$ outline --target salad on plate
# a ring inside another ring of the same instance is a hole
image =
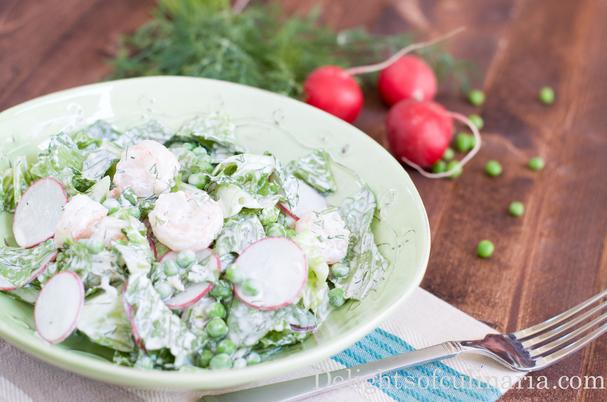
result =
[[[147,369],[180,370],[241,368],[270,358],[275,352],[302,342],[317,330],[330,313],[350,300],[362,300],[383,277],[389,265],[377,247],[371,227],[377,207],[374,193],[365,185],[335,206],[326,197],[337,190],[331,157],[325,150],[313,150],[298,160],[282,163],[272,153],[252,154],[238,143],[235,124],[221,114],[210,114],[190,119],[173,133],[154,121],[123,131],[102,120],[85,128],[52,136],[35,159],[15,158],[0,178],[0,208],[13,217],[13,238],[0,245],[0,291],[33,305],[37,335],[51,344],[60,343],[77,332],[97,344],[113,350],[115,364]]]

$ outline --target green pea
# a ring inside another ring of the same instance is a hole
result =
[[[478,89],[472,89],[468,94],[468,100],[471,104],[475,106],[479,106],[483,104],[485,101],[485,96],[484,92]]]
[[[226,335],[228,331],[228,328],[226,324],[223,319],[216,317],[213,318],[207,323],[206,330],[209,336],[216,338],[222,337]]]
[[[239,358],[234,361],[233,368],[237,369],[239,368],[243,368],[247,366],[247,361],[243,358]]]
[[[260,215],[259,213],[259,218],[263,226],[264,225],[268,225],[277,222],[278,219],[280,215],[280,211],[279,208],[275,207],[269,207],[271,208],[266,208],[262,209]]]
[[[192,251],[187,250],[189,251],[182,251],[178,254],[176,258],[176,262],[180,267],[184,268],[188,268],[192,266],[196,261],[196,254]]]
[[[188,178],[188,183],[200,189],[201,189],[206,185],[208,181],[208,177],[205,174],[201,173],[193,173],[195,174],[191,174]]]
[[[210,295],[216,298],[226,298],[232,295],[232,287],[229,282],[223,281],[224,280],[219,280],[214,286],[210,293]]]
[[[175,261],[173,260],[167,260],[162,263],[163,267],[163,271],[165,275],[170,276],[177,275],[179,272],[179,267]]]
[[[234,353],[236,349],[236,345],[235,344],[232,340],[228,339],[223,339],[225,340],[220,341],[216,348],[217,353],[223,353],[230,354],[230,355]]]
[[[545,165],[544,159],[538,156],[530,159],[528,163],[528,166],[531,170],[538,171],[543,169]]]
[[[522,202],[518,201],[513,201],[509,206],[508,210],[511,216],[518,217],[524,215],[525,210],[524,205]]]
[[[329,302],[332,306],[337,307],[338,307],[342,306],[345,302],[345,294],[343,289],[339,288],[334,288],[329,291]]]
[[[477,255],[481,258],[489,258],[493,255],[494,251],[495,248],[493,243],[489,240],[483,240],[478,243],[477,248]]]
[[[208,154],[205,148],[203,147],[196,147],[192,149],[192,152],[196,155],[200,157],[203,156],[207,156]]]
[[[445,151],[442,157],[443,160],[448,161],[452,160],[455,156],[455,153],[453,149],[449,147],[445,150]]]
[[[485,172],[488,176],[493,177],[495,177],[501,175],[502,171],[502,167],[500,163],[495,160],[491,160],[486,163],[485,168]]]
[[[261,358],[259,354],[255,352],[250,352],[248,356],[246,358],[247,365],[253,365],[258,364],[261,362]]]
[[[165,282],[160,282],[155,285],[155,288],[162,299],[165,299],[171,296],[173,292],[173,288],[172,287],[169,283]]]
[[[209,309],[207,313],[208,317],[213,318],[217,317],[220,318],[225,318],[226,314],[226,310],[222,303],[218,302],[214,302],[209,308]]]
[[[208,367],[210,362],[213,357],[213,353],[209,350],[207,349],[203,349],[199,354],[197,358],[197,362],[198,366],[204,368]]]
[[[432,165],[432,172],[435,173],[442,173],[446,171],[447,162],[446,164],[446,162],[442,160],[439,160]]]
[[[345,264],[341,263],[335,263],[331,268],[331,273],[334,278],[341,278],[347,276],[349,272],[349,266]]]
[[[538,97],[541,102],[546,105],[550,105],[554,103],[555,99],[555,94],[554,90],[550,87],[549,86],[545,86],[540,89]]]
[[[213,169],[213,168],[212,164],[207,161],[198,161],[196,165],[196,169],[200,172],[206,173],[210,173]]]
[[[453,173],[449,176],[451,179],[455,179],[459,177],[463,173],[463,169],[460,164],[459,161],[452,160],[447,163],[446,172],[450,171],[454,169]]]
[[[473,125],[479,130],[481,130],[482,129],[484,125],[484,121],[482,117],[476,114],[471,114],[473,115],[469,115],[468,118]]]
[[[464,153],[470,151],[474,146],[475,140],[474,142],[474,137],[466,133],[458,133],[455,137],[455,148],[460,152]]]
[[[192,143],[182,143],[181,146],[182,147],[186,149],[191,151],[195,149],[196,147],[196,145]]]
[[[230,355],[224,353],[220,353],[220,354],[215,355],[210,361],[209,365],[211,369],[227,369],[231,368],[233,363],[231,358]]]
[[[240,286],[241,289],[243,293],[249,296],[256,296],[259,292],[259,291],[255,285],[254,281],[250,279],[246,279]]]

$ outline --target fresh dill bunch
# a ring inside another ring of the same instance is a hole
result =
[[[123,37],[115,58],[112,62],[113,72],[110,78],[119,78],[155,75],[180,75],[211,78],[235,82],[265,89],[293,97],[299,97],[302,92],[302,84],[311,70],[324,65],[336,65],[345,67],[377,61],[413,41],[410,35],[383,36],[370,34],[366,30],[358,29],[336,32],[319,24],[319,9],[303,17],[285,17],[277,6],[269,4],[251,5],[240,13],[232,11],[229,0],[160,0],[154,14],[154,18],[132,34]],[[455,70],[457,61],[450,55],[434,47],[426,50],[423,55],[439,72]]]

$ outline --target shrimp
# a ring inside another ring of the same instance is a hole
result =
[[[334,209],[331,209],[319,212],[309,212],[296,222],[296,233],[311,233],[313,236],[313,246],[317,248],[320,254],[329,265],[340,261],[346,256],[348,248],[350,233],[338,211]]]
[[[107,247],[111,245],[112,241],[124,239],[126,238],[122,230],[128,226],[128,222],[111,216],[104,216],[95,226],[90,237],[93,240],[100,241],[103,245]]]
[[[168,192],[175,182],[175,178],[179,171],[180,165],[175,155],[163,145],[155,141],[149,140],[144,140],[126,149],[116,167],[116,173],[114,177],[114,183],[117,189],[121,192],[129,188],[139,197],[143,198]]]
[[[104,206],[85,195],[80,194],[75,196],[65,205],[64,210],[55,229],[55,242],[60,248],[67,239],[77,240],[91,237],[96,225],[107,216],[108,211]]]
[[[186,192],[182,191],[160,195],[153,210],[149,214],[149,220],[153,233],[159,241],[174,251],[181,251],[190,250],[195,251],[207,248],[220,232],[223,226],[223,212],[220,204],[212,199],[203,191],[196,190]]]

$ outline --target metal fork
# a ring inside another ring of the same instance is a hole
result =
[[[536,371],[552,365],[577,351],[607,331],[607,289],[600,293],[564,312],[541,323],[516,332],[505,334],[489,334],[483,340],[463,341],[451,341],[410,352],[403,353],[362,365],[259,387],[216,396],[204,397],[204,401],[230,402],[243,401],[249,402],[270,400],[277,401],[291,401],[316,396],[333,389],[371,378],[381,373],[443,359],[454,357],[463,352],[477,353],[490,357],[510,369],[523,372]]]

